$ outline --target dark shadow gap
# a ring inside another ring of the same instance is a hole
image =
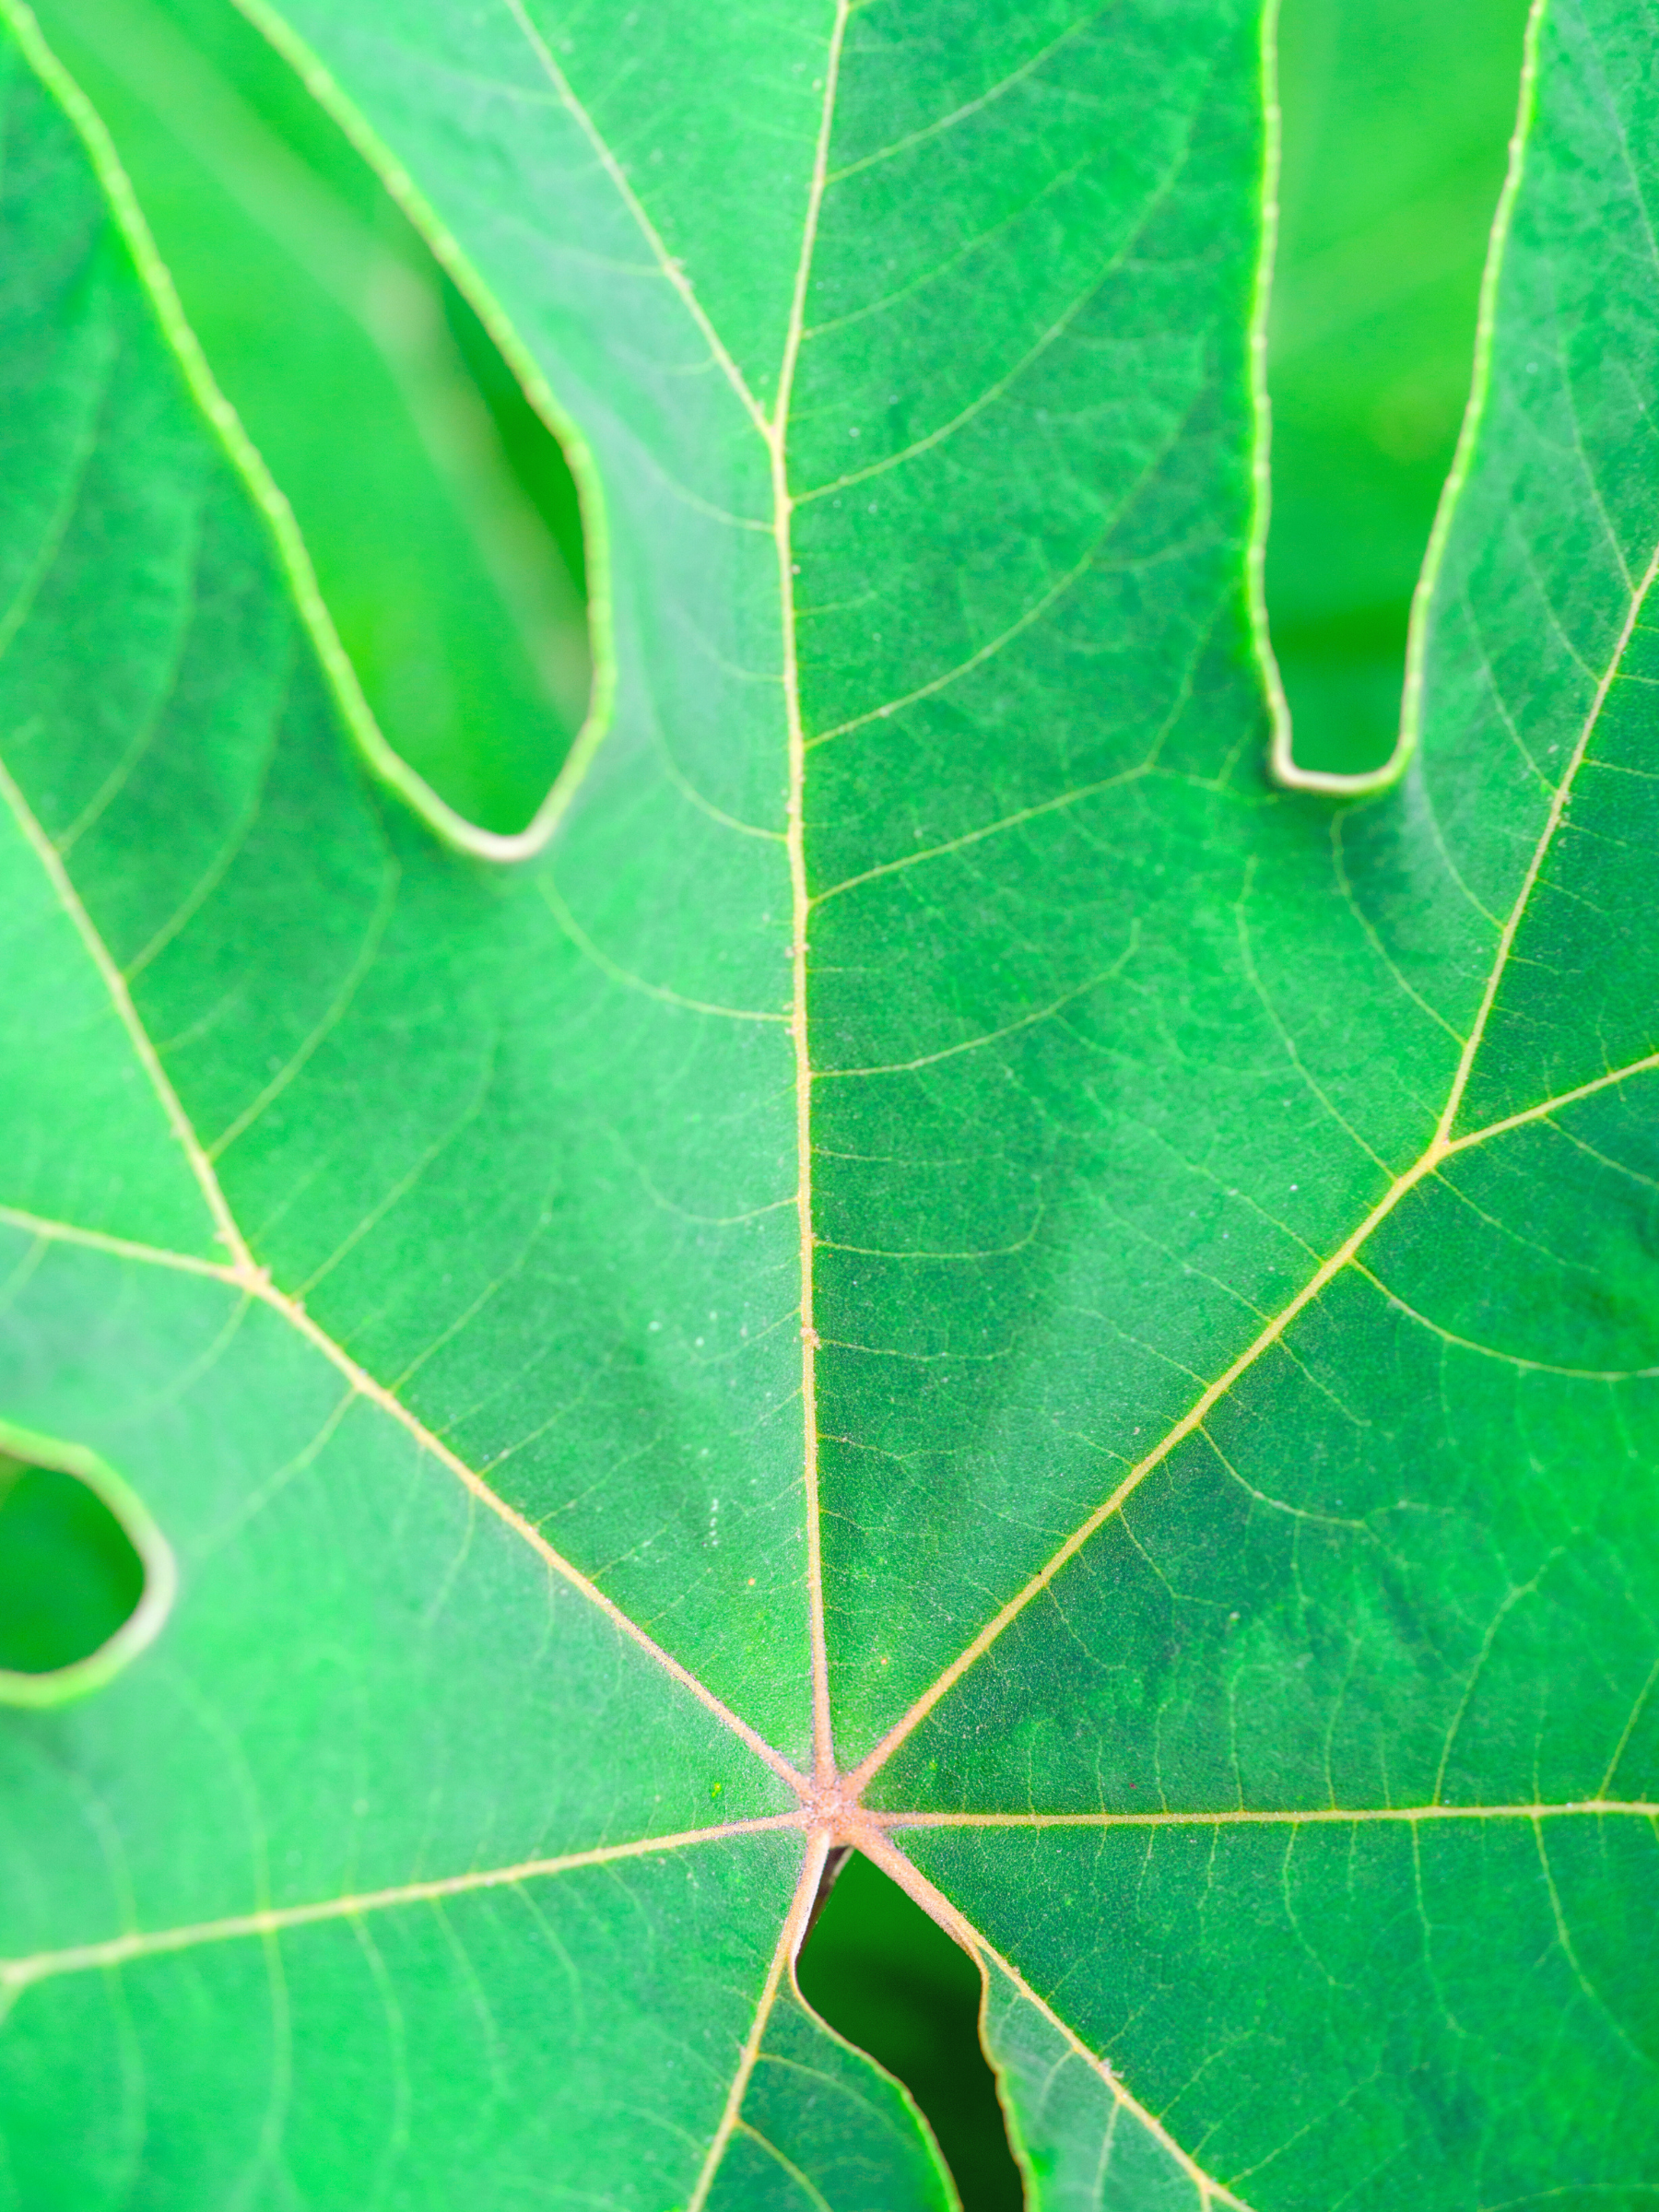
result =
[[[0,1669],[30,1676],[47,1675],[88,1658],[101,1649],[135,1613],[145,1589],[146,1567],[122,1523],[88,1483],[66,1472],[0,1454]]]
[[[1349,773],[1378,767],[1390,756],[1398,728],[1410,605],[1468,396],[1480,281],[1516,106],[1526,0],[1284,0],[1279,23],[1279,85],[1283,141],[1279,237],[1269,325],[1268,380],[1272,408],[1272,512],[1265,574],[1270,629],[1293,721],[1297,765]]]
[[[544,799],[584,717],[591,688],[582,521],[569,464],[487,331],[368,165],[288,64],[227,0],[43,0],[38,11],[46,36],[105,122],[214,373],[293,508],[331,617],[387,741],[460,815],[491,831],[522,830]]]
[[[801,1993],[828,2023],[905,2085],[931,2125],[967,2212],[1020,2212],[1025,2200],[992,2073],[978,2036],[981,1973],[967,1955],[892,1879],[859,1853],[849,1853],[818,1904],[796,1968]]]

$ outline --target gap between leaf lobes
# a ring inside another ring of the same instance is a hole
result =
[[[882,1831],[884,1828],[900,1824],[900,1816],[881,1817],[866,1812],[860,1806],[856,1794],[837,1772],[826,1726],[815,1745],[814,1772],[810,1782],[798,1777],[798,1784],[806,1802],[806,1809],[800,1823],[813,1833],[817,1844],[820,1845],[832,1839],[839,1842],[856,1841],[876,1859],[888,1865],[894,1856],[890,1845],[886,1845]],[[1450,1135],[1458,1093],[1454,1091],[1442,1128],[1437,1139],[1438,1153],[1432,1148],[1408,1177],[1402,1179],[1390,1197],[1389,1203],[1420,1175],[1427,1172],[1441,1158],[1463,1144],[1478,1141],[1481,1132],[1468,1138],[1453,1139]],[[805,1071],[805,1082],[810,1082],[810,1070],[805,1052],[806,1030],[806,947],[803,919],[798,925],[799,932],[795,947],[795,971],[797,981],[796,1017],[798,1040],[801,1047],[801,1062]],[[808,1271],[810,1266],[810,1202],[803,1181],[803,1222],[807,1234],[803,1241],[803,1299],[809,1300],[811,1288]],[[816,1347],[816,1339],[812,1328],[809,1302],[803,1306],[802,1335],[806,1377],[810,1401],[811,1357]],[[1337,1254],[1333,1265],[1339,1265],[1358,1249],[1359,1242],[1374,1224],[1375,1216],[1358,1231],[1354,1242]],[[793,796],[794,825],[798,844],[801,808],[798,780]],[[1281,1316],[1276,1326],[1281,1328],[1299,1308],[1303,1300]],[[1426,1816],[1428,1808],[1420,1808],[1416,1812],[1408,1812],[1399,1817],[1414,1818]],[[1230,1371],[1216,1387],[1219,1390],[1226,1387],[1237,1371]],[[1310,1297],[1315,1294],[1323,1278],[1316,1278],[1306,1295]],[[1552,1812],[1582,1808],[1547,1807],[1533,1809]],[[1470,1043],[1471,1055],[1478,1040],[1479,1025]],[[1267,1339],[1264,1338],[1250,1350],[1252,1358]],[[773,446],[781,461],[782,445],[780,437]],[[1524,1813],[1527,1808],[1511,1807],[1501,1809],[1519,1814]],[[268,1284],[264,1291],[250,1284],[255,1295],[266,1295]],[[787,551],[787,535],[783,532],[781,540],[783,550]],[[1499,967],[1507,952],[1509,939],[1507,935]],[[1449,1817],[1454,1817],[1459,1808],[1445,1808]],[[1352,1816],[1333,1813],[1332,1818],[1345,1818]],[[1324,1817],[1288,1815],[1288,1818]],[[865,1762],[865,1771],[874,1771],[870,1762]],[[813,1518],[816,1523],[816,1500],[813,1508]],[[786,515],[786,507],[781,507],[780,513]],[[1482,1024],[1487,1008],[1482,1009]],[[243,1279],[238,1275],[233,1275],[233,1279]],[[1251,1816],[1228,1816],[1247,1818]],[[1491,988],[1496,989],[1496,976]],[[922,1893],[920,1888],[912,1894]],[[1630,1809],[1607,1807],[1599,1809]],[[1491,1004],[1488,992],[1488,1007]],[[1545,1109],[1540,1107],[1536,1112],[1543,1112]],[[486,1486],[479,1484],[479,1492]],[[1553,830],[1555,817],[1550,824]]]
[[[450,271],[287,55],[224,0],[41,0],[44,28],[114,138],[124,170],[217,382],[281,491],[313,577],[329,644],[350,664],[347,716],[369,718],[359,735],[395,752],[404,790],[438,829],[508,858],[523,848],[602,700],[595,696],[587,604],[603,628],[603,573],[589,582],[583,516],[556,412],[541,407]],[[318,414],[375,425],[373,440],[319,437]]]
[[[138,1497],[100,1457],[82,1448],[39,1437],[0,1422],[0,1705],[48,1708],[94,1690],[112,1680],[159,1633],[176,1594],[176,1569],[165,1538]]]
[[[937,2138],[967,2212],[1017,2212],[1024,2199],[992,2072],[980,2041],[979,2018],[983,1985],[978,1964],[872,1860],[842,1849],[831,1887],[820,1896],[795,1968],[801,1994],[836,2029],[909,2088]]]

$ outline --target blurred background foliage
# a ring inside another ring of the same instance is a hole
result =
[[[859,1853],[849,1853],[826,1898],[797,1963],[801,1994],[845,2038],[869,2053],[905,2085],[929,2122],[970,2212],[1020,2212],[1023,2196],[994,2085],[977,2037],[982,1980],[972,1961],[895,1882]]]
[[[45,1674],[90,1656],[132,1616],[143,1594],[146,1570],[115,1514],[87,1483],[69,1474],[0,1453],[0,1668],[29,1674]]]
[[[582,530],[570,469],[488,334],[366,163],[284,61],[227,0],[47,0],[36,9],[48,39],[105,121],[214,372],[293,507],[339,635],[389,740],[461,813],[492,830],[516,830],[535,812],[580,725],[590,689]]]
[[[1386,759],[1397,729],[1410,602],[1468,394],[1480,277],[1517,104],[1525,0],[1283,0],[1279,41],[1283,141],[1279,242],[1269,328],[1273,512],[1265,566],[1271,631],[1294,722],[1296,758],[1300,765],[1354,771]]]
[[[482,326],[356,151],[229,0],[36,0],[46,33],[105,119],[213,368],[295,509],[326,600],[368,696],[394,745],[463,813],[495,830],[522,827],[544,794],[582,717],[589,683],[581,521],[569,468]],[[1479,278],[1515,103],[1525,0],[1284,0],[1280,36],[1284,147],[1280,249],[1270,329],[1274,516],[1266,564],[1270,618],[1304,765],[1358,770],[1385,758],[1394,739],[1410,599],[1467,393]],[[903,2078],[932,2120],[971,2212],[1011,2212],[1020,2196],[991,2077],[977,2046],[978,1971],[886,1877],[855,1856],[830,1897],[799,1962],[802,1989],[830,2021]],[[12,1514],[52,1503],[11,1477]]]
[[[108,124],[214,370],[296,510],[327,603],[371,704],[394,745],[461,812],[494,830],[522,827],[545,792],[582,720],[590,684],[581,519],[570,470],[481,324],[359,155],[229,0],[41,0],[43,27]],[[1273,634],[1305,765],[1358,769],[1385,758],[1394,739],[1410,599],[1466,395],[1479,274],[1515,103],[1524,0],[1286,0],[1279,27],[1284,140],[1279,250],[1270,328],[1274,513],[1266,565]]]

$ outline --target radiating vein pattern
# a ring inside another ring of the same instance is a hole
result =
[[[353,752],[245,465],[229,465],[75,133],[16,54],[6,65],[0,219],[0,938],[6,947],[0,1418],[91,1444],[135,1482],[179,1552],[182,1596],[164,1638],[99,1700],[2,1728],[0,2197],[105,2206],[541,2201],[554,2174],[573,2201],[942,2212],[945,2180],[902,2096],[800,2007],[787,1969],[831,1831],[861,1843],[983,1956],[988,2038],[1045,2212],[1466,2212],[1524,2202],[1634,2212],[1659,2188],[1659,984],[1654,950],[1659,128],[1648,27],[1617,0],[1553,0],[1537,13],[1512,222],[1479,369],[1487,397],[1423,634],[1423,745],[1399,791],[1345,808],[1271,788],[1245,578],[1257,499],[1249,360],[1265,153],[1258,11],[1234,0],[865,0],[720,10],[296,0],[271,27],[414,199],[445,256],[558,397],[599,494],[616,712],[548,851],[504,868],[449,849]]]

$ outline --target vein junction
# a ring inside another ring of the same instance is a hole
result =
[[[1656,1053],[1477,1131],[1451,1134],[1519,927],[1646,594],[1659,570],[1659,551],[1633,593],[1630,611],[1503,929],[1481,1003],[1433,1141],[1348,1237],[1053,1556],[998,1612],[867,1758],[848,1773],[838,1769],[831,1737],[818,1495],[811,1158],[812,1068],[807,1027],[807,922],[811,911],[804,839],[805,738],[796,654],[787,426],[803,337],[813,250],[829,173],[829,144],[849,0],[840,0],[826,71],[825,96],[775,405],[770,414],[759,404],[697,301],[682,267],[668,255],[618,169],[615,181],[767,448],[772,471],[789,779],[786,840],[793,900],[791,1031],[795,1061],[803,1402],[814,1722],[813,1770],[804,1775],[650,1638],[387,1390],[356,1364],[257,1264],[230,1213],[212,1160],[194,1131],[135,1010],[124,980],[88,915],[63,860],[3,765],[0,790],[88,951],[193,1171],[229,1260],[223,1264],[152,1249],[0,1206],[0,1218],[39,1236],[101,1248],[115,1255],[213,1276],[273,1307],[458,1479],[791,1786],[803,1810],[778,1818],[843,1843],[876,1838],[904,1818],[865,1809],[861,1794],[898,1746],[1055,1575],[1355,1256],[1399,1201],[1451,1158],[1600,1090],[1659,1068]],[[1388,1809],[1155,1815],[965,1814],[911,1821],[1019,1825],[1127,1819],[1344,1819],[1641,1814],[1645,1806],[1589,1801],[1568,1806]],[[610,159],[558,67],[524,18],[524,27],[559,92],[607,162]],[[371,1908],[360,1901],[293,1909],[298,1917]],[[258,1915],[214,1925],[229,1930],[265,1925]],[[629,1852],[677,1848],[677,1839],[625,1846]],[[699,1841],[742,1830],[725,1829],[687,1832]],[[506,1869],[477,1881],[530,1878]],[[591,1860],[539,1864],[542,1874]],[[377,1901],[397,1902],[413,1891],[384,1892]]]
[[[1003,1608],[867,1759],[848,1774],[838,1771],[830,1743],[820,1565],[814,1549],[815,1757],[813,1773],[803,1775],[641,1630],[382,1386],[358,1366],[257,1265],[233,1222],[212,1165],[184,1115],[126,993],[59,859],[10,776],[0,767],[0,786],[93,956],[182,1144],[231,1257],[223,1263],[167,1252],[0,1206],[0,1220],[46,1241],[78,1243],[123,1259],[209,1276],[270,1305],[500,1517],[794,1789],[799,1810],[490,1869],[166,1929],[129,1932],[100,1941],[0,1963],[0,2010],[32,1983],[64,1973],[106,1969],[203,1943],[276,1936],[285,1930],[569,1873],[587,1867],[783,1829],[800,1831],[818,1858],[834,1843],[865,1849],[938,1916],[948,1910],[888,1839],[908,1828],[1006,1829],[1406,1825],[1447,1821],[1659,1818],[1659,1804],[1599,1797],[1550,1804],[1077,1812],[1042,1809],[912,1813],[875,1811],[860,1803],[863,1791],[902,1740],[1006,1628],[1244,1372],[1354,1257],[1400,1199],[1450,1159],[1611,1086],[1659,1069],[1655,1053],[1479,1129],[1453,1137],[1456,1108],[1478,1047],[1479,1028],[1465,1048],[1454,1090],[1430,1145],[1344,1243],[1021,1592]],[[802,1105],[803,1361],[809,1416],[814,1338],[810,1317],[809,1065],[806,1060],[805,940],[797,934],[794,1028]],[[791,828],[801,930],[806,912],[797,758]],[[1569,769],[1540,846],[1553,834],[1571,776],[1583,756],[1588,728]],[[1490,982],[1481,1007],[1481,1029],[1497,997]],[[1541,865],[1541,849],[1524,887],[1524,900]],[[1514,939],[1511,925],[1500,951],[1502,961]]]
[[[788,761],[787,847],[793,909],[791,1032],[794,1055],[800,1241],[802,1383],[814,1726],[812,1772],[802,1774],[649,1637],[324,1332],[258,1266],[231,1216],[216,1174],[135,1013],[125,982],[93,928],[62,860],[3,768],[0,787],[87,947],[194,1172],[229,1259],[222,1263],[164,1253],[3,1208],[0,1218],[38,1236],[99,1247],[119,1257],[209,1275],[273,1307],[547,1562],[788,1783],[800,1802],[789,1812],[159,1930],[137,1931],[0,1963],[0,2014],[29,1985],[57,1975],[116,1969],[147,1957],[221,1941],[275,1938],[291,1930],[557,1877],[668,1852],[727,1844],[769,1831],[795,1830],[806,1841],[806,1868],[695,2202],[702,2202],[733,2127],[788,1951],[800,1938],[816,1874],[831,1844],[853,1844],[873,1856],[971,1947],[991,1955],[979,1932],[963,1924],[891,1843],[907,1828],[1030,1829],[1277,1826],[1407,1827],[1431,1822],[1659,1819],[1659,1805],[1596,1797],[1554,1804],[1097,1812],[992,1810],[916,1814],[872,1811],[861,1794],[896,1748],[990,1645],[1346,1266],[1404,1197],[1453,1156],[1659,1065],[1656,1053],[1477,1131],[1454,1137],[1455,1121],[1525,909],[1659,558],[1650,566],[1562,780],[1508,921],[1440,1124],[1422,1156],[1100,1506],[982,1630],[866,1759],[847,1774],[838,1770],[831,1735],[818,1492],[811,1159],[811,1063],[807,1022],[808,888],[804,834],[805,737],[795,644],[794,572],[786,441],[817,229],[829,174],[828,150],[849,0],[840,0],[826,69],[825,97],[775,406],[759,407],[621,173],[516,0],[509,0],[566,105],[580,122],[765,443],[771,463]]]

